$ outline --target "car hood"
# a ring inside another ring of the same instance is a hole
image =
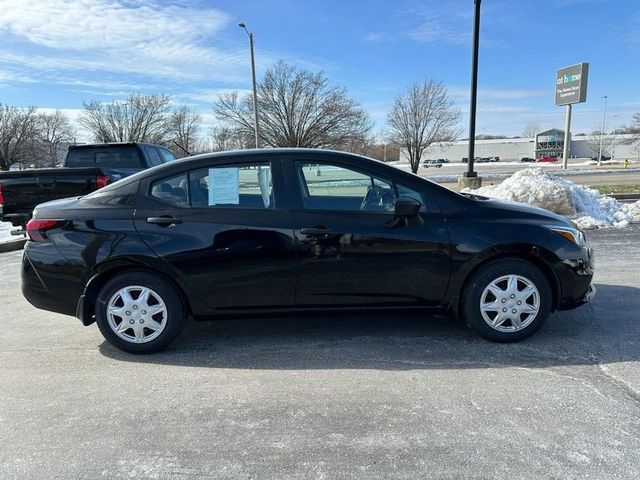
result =
[[[527,204],[517,202],[507,201],[484,197],[476,196],[470,196],[471,199],[486,208],[496,210],[496,214],[500,216],[516,217],[531,220],[539,220],[547,224],[552,224],[568,226],[574,226],[569,218],[541,208]]]

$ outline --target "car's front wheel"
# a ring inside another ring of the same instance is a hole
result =
[[[522,340],[532,335],[544,324],[550,313],[552,301],[552,292],[547,278],[534,264],[518,259],[504,259],[489,264],[480,269],[468,283],[464,293],[464,315],[471,327],[486,339],[499,342],[510,342]]]
[[[178,336],[185,322],[186,315],[183,302],[173,286],[158,276],[144,272],[128,272],[117,276],[105,284],[98,295],[96,305],[96,322],[105,339],[112,345],[121,350],[132,353],[151,353],[163,350]]]

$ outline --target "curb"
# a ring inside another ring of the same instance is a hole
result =
[[[631,193],[627,194],[613,194],[607,195],[614,198],[618,200],[640,200],[640,194],[636,193]]]
[[[26,238],[20,238],[5,242],[0,242],[0,253],[8,252],[13,251],[19,250],[23,248],[26,242]]]

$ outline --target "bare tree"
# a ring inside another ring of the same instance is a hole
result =
[[[397,145],[393,144],[376,143],[372,143],[367,145],[363,153],[366,156],[377,159],[383,161],[386,159],[387,162],[395,161],[399,161],[399,149]]]
[[[522,136],[525,138],[531,138],[535,137],[536,134],[541,131],[541,128],[539,124],[533,123],[529,123],[531,124],[527,124],[523,130]]]
[[[169,119],[169,126],[171,139],[174,144],[172,149],[178,158],[183,157],[189,154],[193,154],[199,148],[200,140],[198,134],[202,117],[194,110],[184,105],[174,110]]]
[[[34,140],[37,134],[37,119],[38,117],[36,107],[21,108],[0,104],[0,170],[8,170],[12,163],[27,161],[28,156],[30,159]]]
[[[79,123],[90,131],[97,142],[141,142],[165,144],[170,140],[170,124],[169,97],[161,94],[145,95],[137,93],[131,93],[124,102],[113,102],[104,104],[94,100],[84,104],[84,110],[79,119]]]
[[[219,125],[211,128],[211,139],[213,143],[213,151],[222,151],[252,148],[255,144],[255,140],[252,134],[240,131],[231,127],[224,125]]]
[[[76,132],[68,117],[58,110],[52,113],[41,113],[38,117],[38,135],[43,144],[43,148],[46,159],[46,164],[55,167],[63,144],[73,142],[76,136]]]
[[[633,145],[633,150],[640,154],[640,111],[634,114],[632,123],[619,131],[619,133],[630,134],[633,136],[628,139],[623,143]]]
[[[609,156],[616,139],[615,135],[607,135],[605,131],[601,137],[601,129],[597,127],[591,130],[591,132],[587,138],[587,142],[588,148],[593,158],[597,158],[600,152],[602,156]]]
[[[388,116],[388,124],[390,141],[405,149],[409,155],[410,165],[413,173],[417,173],[424,150],[434,142],[452,141],[459,135],[456,126],[460,117],[460,112],[449,98],[446,87],[440,82],[431,79],[420,83],[415,83],[410,86],[405,94],[397,97]]]
[[[257,91],[261,140],[263,145],[285,147],[334,148],[360,142],[367,137],[372,127],[372,123],[368,115],[356,101],[348,97],[345,88],[331,86],[326,76],[322,72],[314,73],[304,70],[298,70],[281,60],[267,71],[262,81],[258,83]],[[254,127],[251,94],[240,96],[236,92],[220,95],[214,107],[214,111],[218,119],[238,133],[253,135]]]

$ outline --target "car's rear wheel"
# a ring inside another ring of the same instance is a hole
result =
[[[547,278],[534,264],[518,259],[504,259],[489,264],[480,269],[467,284],[464,295],[464,315],[471,327],[486,339],[499,342],[510,342],[522,340],[532,335],[544,324],[550,313],[552,301],[552,292]]]
[[[98,295],[96,305],[96,322],[105,339],[112,345],[121,350],[132,353],[151,353],[163,350],[176,338],[184,326],[186,315],[184,306],[180,296],[173,286],[158,276],[144,272],[128,272],[119,275],[105,284]]]

